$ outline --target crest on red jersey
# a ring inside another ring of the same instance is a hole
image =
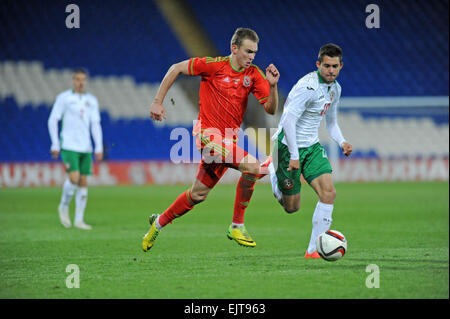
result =
[[[251,80],[250,76],[244,76],[243,80],[243,84],[245,87],[249,87],[251,84]]]

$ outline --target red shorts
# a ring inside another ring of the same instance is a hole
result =
[[[197,135],[197,147],[200,151],[202,155],[202,159],[198,169],[196,178],[209,188],[213,188],[225,173],[228,168],[238,169],[239,165],[248,153],[243,149],[237,145],[237,139],[233,138],[224,138],[218,135],[209,135],[201,133]]]

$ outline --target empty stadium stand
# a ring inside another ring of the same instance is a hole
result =
[[[1,111],[0,162],[50,161],[47,120],[56,95],[71,87],[72,68],[83,66],[90,71],[89,91],[97,96],[100,104],[105,148],[108,160],[168,160],[171,146],[170,133],[177,126],[190,130],[199,110],[183,87],[177,84],[171,89],[166,100],[167,121],[155,124],[148,117],[148,109],[161,79],[171,64],[189,57],[153,1],[77,1],[81,15],[81,29],[67,29],[65,25],[65,2],[15,1],[2,1],[0,13],[0,104]],[[365,28],[365,0],[338,2],[329,0],[303,1],[229,1],[185,0],[221,55],[228,55],[231,35],[238,26],[254,27],[261,39],[255,63],[263,68],[270,63],[275,63],[282,74],[279,86],[285,96],[301,75],[313,70],[318,48],[327,41],[342,45],[345,64],[339,79],[345,97],[387,97],[448,96],[448,1],[424,1],[412,3],[398,0],[381,1],[381,29]],[[397,157],[448,156],[448,104],[433,109],[427,105],[411,108],[363,108],[341,109],[340,124],[343,132],[354,145],[356,157]],[[320,137],[329,144],[325,128],[321,126]]]
[[[1,41],[0,61],[41,61],[45,69],[63,69],[84,66],[89,70],[91,76],[130,75],[138,82],[159,82],[172,63],[187,58],[186,54],[152,1],[137,1],[127,2],[114,0],[109,2],[81,0],[76,2],[80,10],[80,29],[68,29],[65,24],[65,20],[68,15],[64,10],[69,3],[62,1],[51,2],[41,1],[6,0],[2,1],[0,37]]]
[[[280,87],[287,93],[302,75],[314,70],[319,47],[328,42],[339,44],[344,52],[344,67],[339,78],[345,96],[399,96],[448,95],[448,69],[448,1],[433,0],[412,2],[399,0],[383,1],[376,2],[380,8],[380,29],[368,29],[365,24],[366,17],[370,14],[364,10],[370,2],[362,0],[344,1],[316,0],[312,1],[286,0],[282,1],[246,1],[245,5],[239,0],[221,1],[197,0],[186,0],[223,56],[229,54],[231,36],[237,27],[250,27],[257,31],[260,38],[260,44],[255,63],[264,68],[270,63],[277,65],[281,74]]]

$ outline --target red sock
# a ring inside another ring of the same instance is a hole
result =
[[[194,207],[193,201],[190,194],[190,190],[188,190],[179,195],[178,197],[164,213],[159,216],[159,223],[161,227],[166,225],[173,220],[183,215],[189,211]]]
[[[256,181],[256,177],[252,174],[243,173],[238,183],[237,188],[235,200],[233,219],[233,223],[240,224],[244,224],[244,214],[253,193],[255,181]]]

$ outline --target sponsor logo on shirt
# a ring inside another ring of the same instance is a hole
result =
[[[229,77],[224,78],[222,81],[225,82],[230,82],[230,81]]]

